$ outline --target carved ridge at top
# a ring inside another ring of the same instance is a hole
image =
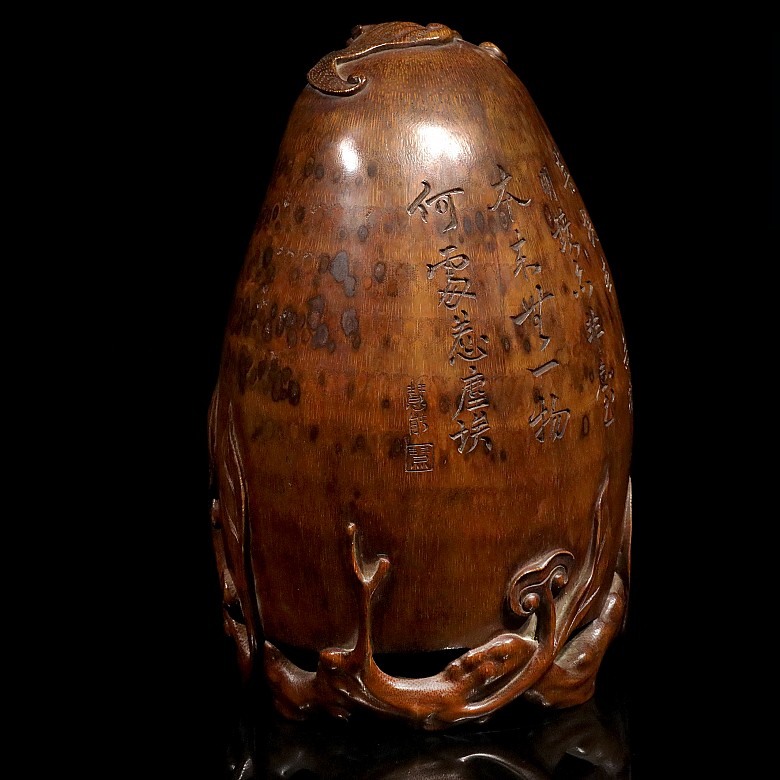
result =
[[[393,48],[403,48],[424,45],[442,45],[461,38],[458,32],[442,24],[432,23],[425,26],[408,22],[389,22],[375,25],[359,25],[354,28],[345,48],[330,53],[321,58],[307,74],[307,80],[311,86],[324,93],[335,95],[351,95],[362,89],[366,83],[366,77],[359,74],[349,74],[345,80],[337,71],[340,66],[376,52]]]

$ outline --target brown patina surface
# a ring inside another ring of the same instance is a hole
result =
[[[362,706],[433,729],[484,717],[520,695],[546,706],[567,706],[590,698],[601,657],[624,622],[630,571],[632,406],[629,361],[615,288],[595,227],[560,151],[527,91],[493,43],[473,45],[445,26],[397,23],[357,28],[346,46],[318,61],[294,107],[236,288],[209,418],[215,552],[224,593],[226,630],[235,639],[242,672],[262,666],[282,712],[294,718],[321,708],[341,717]],[[394,676],[381,668],[377,658],[451,650],[455,658],[432,676]],[[314,656],[311,669],[290,660],[292,649]]]

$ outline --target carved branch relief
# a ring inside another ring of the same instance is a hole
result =
[[[344,718],[358,706],[383,714],[408,719],[427,729],[439,729],[466,721],[483,719],[521,695],[545,704],[582,702],[589,697],[603,652],[623,621],[626,593],[622,578],[615,572],[607,601],[599,617],[567,645],[567,641],[601,585],[593,576],[603,550],[602,497],[609,480],[604,480],[593,514],[593,535],[586,560],[578,568],[571,552],[556,549],[520,569],[507,585],[507,605],[526,627],[534,619],[532,629],[500,633],[481,646],[463,654],[436,675],[418,679],[393,677],[380,670],[373,657],[371,634],[371,600],[392,568],[386,555],[367,562],[360,549],[358,528],[352,523],[346,529],[360,619],[355,646],[351,648],[328,648],[321,653],[317,672],[308,672],[294,665],[271,641],[265,641],[265,669],[279,709],[289,717],[299,718],[317,707]]]

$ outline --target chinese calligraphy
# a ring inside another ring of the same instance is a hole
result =
[[[408,412],[408,426],[409,434],[406,445],[405,472],[428,472],[434,469],[434,445],[430,442],[419,442],[419,437],[428,432],[429,427],[427,417],[426,384],[421,380],[410,382],[405,389],[404,407]]]
[[[439,305],[453,312],[450,347],[447,357],[450,366],[465,362],[465,368],[461,378],[462,386],[459,401],[452,419],[458,425],[458,430],[449,434],[449,438],[458,443],[457,449],[460,454],[472,453],[481,441],[489,452],[492,448],[492,441],[486,434],[491,430],[486,410],[490,407],[484,374],[477,370],[476,364],[488,357],[489,336],[476,332],[469,305],[476,301],[476,292],[472,289],[470,276],[466,275],[471,259],[454,244],[447,244],[438,250],[441,259],[426,265],[428,280],[444,278],[438,291]],[[423,189],[406,209],[409,215],[419,214],[424,223],[428,224],[429,207],[433,207],[436,213],[449,215],[449,221],[441,232],[446,233],[456,228],[458,224],[454,196],[464,194],[463,188],[455,187],[431,195],[431,184],[423,179]],[[511,201],[527,205],[510,194],[502,180],[499,184],[496,208],[505,203],[508,210]],[[503,181],[507,182],[512,177],[506,176]]]

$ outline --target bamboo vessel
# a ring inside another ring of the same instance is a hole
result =
[[[486,718],[518,696],[547,707],[566,707],[591,698],[603,653],[624,626],[630,576],[632,404],[628,353],[614,284],[596,230],[558,147],[524,86],[494,43],[471,44],[445,25],[395,22],[356,28],[345,46],[316,61],[291,114],[235,292],[209,415],[213,538],[228,631],[244,678],[261,669],[281,713],[296,719],[321,710],[341,718],[363,709],[434,730]]]

